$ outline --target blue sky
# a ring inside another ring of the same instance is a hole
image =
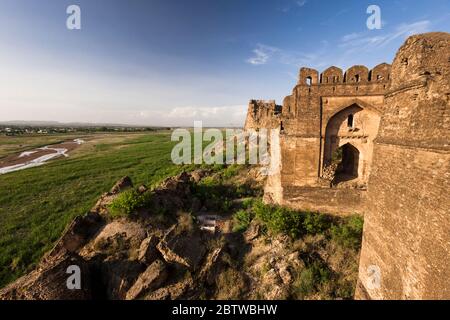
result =
[[[409,34],[433,31],[450,31],[450,0],[411,1],[407,0],[366,1],[362,0],[325,1],[321,0],[284,0],[274,1],[252,0],[59,0],[0,0],[0,58],[2,62],[0,77],[0,120],[47,120],[122,123],[149,125],[192,125],[194,120],[203,120],[206,126],[242,125],[249,99],[276,99],[280,104],[284,96],[290,94],[301,66],[315,67],[321,71],[333,64],[344,69],[356,64],[362,64],[372,67],[382,62],[391,62],[397,50]],[[81,7],[82,30],[68,30],[66,26],[66,7],[75,3]],[[381,30],[369,30],[366,25],[367,15],[366,10],[371,3],[381,7],[383,25]]]

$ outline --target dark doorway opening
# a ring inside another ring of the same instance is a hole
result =
[[[332,183],[335,185],[341,182],[353,180],[358,178],[359,161],[360,151],[351,144],[346,144],[334,151],[332,158],[332,162],[336,167],[334,178]]]

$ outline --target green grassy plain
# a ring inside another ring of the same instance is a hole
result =
[[[8,152],[17,152],[34,147],[80,137],[88,138],[88,142],[72,152],[69,158],[60,158],[41,166],[11,173],[0,176],[0,288],[33,268],[45,252],[49,250],[61,234],[65,227],[75,216],[84,214],[91,208],[102,193],[109,190],[116,181],[126,175],[130,176],[135,184],[155,185],[165,178],[181,171],[183,167],[174,165],[170,158],[171,149],[176,142],[171,142],[169,131],[144,134],[102,134],[87,136],[63,136],[35,137],[28,141],[25,137],[16,138],[0,137],[0,157]]]

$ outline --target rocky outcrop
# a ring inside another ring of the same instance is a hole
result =
[[[98,281],[102,291],[99,296],[94,298],[99,298],[113,300],[122,300],[126,298],[127,293],[141,274],[145,271],[145,266],[135,260],[111,257],[101,261],[92,260],[91,265],[99,276]]]
[[[166,261],[168,262],[181,264],[192,270],[196,270],[204,256],[205,252],[204,242],[202,239],[200,232],[194,232],[190,234],[184,231],[180,231],[180,227],[177,224],[170,229],[159,243],[157,247]]]
[[[192,206],[190,184],[199,181],[205,174],[205,170],[198,170],[191,174],[183,173],[165,180],[154,191],[142,186],[137,191],[141,193],[151,192],[153,200],[149,215],[137,216],[133,219],[129,218],[112,219],[109,215],[109,206],[120,193],[134,185],[129,177],[121,178],[108,193],[103,194],[94,207],[84,216],[76,217],[68,226],[51,251],[47,253],[35,270],[0,291],[0,299],[30,299],[34,300],[73,299],[132,299],[143,298],[154,299],[168,297],[174,298],[182,296],[188,289],[193,287],[193,279],[181,279],[158,290],[166,282],[171,264],[183,275],[182,269],[198,270],[206,251],[202,235],[197,229],[185,230],[175,222],[175,214],[179,211]],[[81,270],[82,289],[67,289],[66,281],[70,275],[65,272],[70,265],[78,266]],[[164,231],[159,223],[153,224],[153,220],[147,218],[162,212],[166,214],[168,222],[173,221],[171,227]]]
[[[143,263],[147,265],[149,265],[153,263],[159,256],[159,252],[156,247],[160,240],[159,238],[153,235],[144,240],[141,244],[139,249],[138,256],[138,260]]]
[[[94,212],[91,212],[86,215],[77,217],[70,223],[54,247],[48,255],[51,256],[60,253],[61,250],[65,250],[72,253],[77,251],[84,246],[91,237],[98,232],[105,223],[104,219],[98,214]]]
[[[92,298],[91,276],[88,264],[79,255],[61,250],[56,253],[43,259],[35,270],[0,291],[0,300],[86,300]],[[68,288],[67,283],[69,276],[68,272],[70,266],[77,266],[80,268],[81,282],[81,289],[77,290],[72,290]]]
[[[127,293],[125,298],[128,300],[133,300],[138,298],[142,296],[146,292],[155,290],[162,286],[166,280],[168,276],[168,272],[165,263],[160,260],[156,260],[142,273]]]
[[[131,180],[128,176],[121,178],[112,188],[110,192],[110,193],[115,194],[120,193],[120,192],[133,187],[133,184]]]

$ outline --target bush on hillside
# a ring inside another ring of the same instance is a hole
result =
[[[238,210],[233,216],[233,231],[236,232],[241,232],[247,230],[250,224],[253,219],[253,213],[249,211],[243,210]]]
[[[111,216],[114,217],[129,216],[134,213],[137,209],[142,208],[149,204],[151,199],[151,194],[147,193],[142,194],[137,191],[133,189],[130,189],[123,192],[116,197],[108,207]]]
[[[363,225],[364,221],[362,217],[358,215],[354,215],[345,219],[343,224],[337,225],[331,225],[331,234],[333,241],[334,241],[343,246],[356,249],[360,247],[362,237]]]

